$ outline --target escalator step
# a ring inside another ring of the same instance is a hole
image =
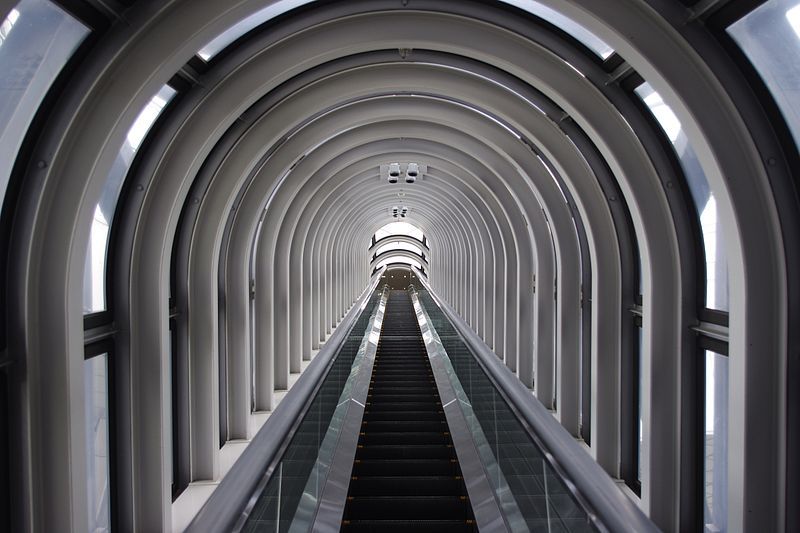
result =
[[[398,520],[409,517],[416,519],[427,520],[443,519],[448,520],[469,519],[469,504],[465,497],[455,496],[356,496],[348,501],[350,515],[365,519]]]
[[[406,475],[415,476],[425,475],[442,476],[454,476],[459,474],[458,464],[449,459],[414,459],[380,460],[365,459],[355,462],[352,476],[402,476]]]
[[[407,532],[430,533],[458,533],[474,531],[474,525],[466,521],[460,520],[356,520],[354,521],[348,521],[343,524],[341,531],[351,533],[403,533]]]
[[[426,494],[433,496],[458,494],[463,483],[461,479],[457,477],[427,476],[372,476],[359,478],[352,480],[350,495],[355,496],[401,496],[418,495],[423,487]]]
[[[431,409],[426,411],[402,411],[376,410],[371,409],[364,414],[364,419],[372,423],[376,421],[444,421],[444,411]]]
[[[405,445],[414,444],[436,444],[445,445],[449,444],[450,440],[449,436],[443,432],[407,432],[402,434],[402,440],[396,432],[394,433],[364,432],[359,442],[364,445],[377,444],[397,444],[400,442]]]
[[[439,533],[477,531],[446,420],[409,295],[404,291],[392,291],[387,306],[377,351],[345,510],[342,531],[369,532],[404,532],[427,531]]]

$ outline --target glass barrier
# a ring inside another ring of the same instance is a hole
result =
[[[417,290],[420,302],[451,363],[453,373],[448,372],[452,384],[457,393],[459,404],[471,429],[491,485],[513,531],[574,532],[596,531],[587,513],[574,497],[567,484],[553,468],[547,453],[543,452],[500,394],[448,319],[444,315],[425,289]],[[512,519],[520,513],[524,523]]]
[[[266,481],[256,492],[255,503],[245,512],[246,520],[236,530],[250,533],[261,532],[285,532],[304,529],[297,524],[308,524],[313,517],[304,512],[310,506],[304,500],[316,501],[327,474],[325,466],[330,464],[329,457],[335,445],[338,428],[337,422],[342,418],[340,397],[349,394],[345,387],[362,359],[382,292],[376,291],[354,325],[347,338],[340,348],[326,377],[278,464]]]

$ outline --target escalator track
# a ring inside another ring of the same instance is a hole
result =
[[[389,297],[377,351],[342,524],[342,532],[471,532],[476,530],[470,504],[421,334],[408,291],[392,290]]]

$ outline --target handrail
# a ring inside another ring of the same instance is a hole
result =
[[[417,276],[468,347],[495,387],[520,419],[524,422],[531,437],[538,442],[553,466],[567,482],[568,487],[576,498],[583,503],[593,520],[608,531],[641,533],[660,531],[632,500],[621,491],[613,480],[531,393],[529,389],[507,368],[484,342],[447,303],[437,296],[426,280]]]
[[[257,487],[272,475],[281,459],[283,452],[303,419],[305,413],[316,395],[334,360],[340,346],[346,338],[381,279],[379,274],[373,276],[371,282],[302,374],[284,399],[279,404],[187,528],[185,532],[229,531],[233,528]]]

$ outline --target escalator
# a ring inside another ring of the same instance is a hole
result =
[[[342,532],[395,532],[433,531],[446,533],[476,531],[464,483],[410,296],[407,291],[393,290],[389,296],[371,379],[344,515]]]
[[[657,531],[654,525],[534,397],[462,320],[425,286],[414,281],[408,290],[376,289],[376,278],[277,408],[193,521],[187,532],[224,531],[261,533],[352,532],[536,532]]]

